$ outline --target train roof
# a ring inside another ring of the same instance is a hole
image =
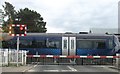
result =
[[[85,34],[73,33],[68,34],[64,33],[27,33],[27,36],[32,36],[30,35],[35,36],[112,36],[114,35],[101,34],[95,34],[89,33],[91,34]]]
[[[68,34],[64,33],[27,33],[27,36],[59,36],[57,37],[65,36],[69,36],[73,37],[74,36],[79,36],[77,37],[82,36],[98,36],[107,37],[111,37],[115,35],[100,34],[96,34],[90,33],[91,34],[86,34],[72,33]],[[7,33],[1,33],[1,37],[3,38],[0,38],[0,41],[12,39],[13,37],[14,36],[9,36],[9,34]]]
[[[32,36],[30,35],[35,36],[113,36],[115,34],[97,34],[93,33],[85,34],[73,33],[68,34],[64,33],[27,33],[27,36]],[[9,34],[7,33],[2,33],[3,38],[5,36],[9,36]]]

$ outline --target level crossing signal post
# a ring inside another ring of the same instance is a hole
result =
[[[27,28],[26,25],[16,24],[12,24],[11,26],[10,24],[9,31],[9,35],[12,36],[17,36],[17,65],[18,67],[19,59],[18,61],[19,57],[18,59],[19,53],[19,37],[22,36],[26,36],[27,32],[26,33]]]

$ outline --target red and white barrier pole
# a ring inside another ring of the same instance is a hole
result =
[[[53,55],[27,55],[27,57],[35,57],[48,58],[120,58],[120,54],[119,56],[71,56],[61,55],[57,56]]]

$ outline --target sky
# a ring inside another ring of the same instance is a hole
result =
[[[8,2],[10,2],[15,8],[15,10],[23,9],[27,7],[28,8],[32,10],[34,10],[41,14],[41,16],[45,19],[43,20],[48,23],[46,25],[47,31],[47,33],[59,33],[72,32],[77,33],[81,31],[88,31],[92,28],[118,28],[118,1],[120,0],[0,0],[0,9],[4,9],[2,8],[2,4],[3,6],[5,1]]]

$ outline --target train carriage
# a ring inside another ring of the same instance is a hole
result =
[[[37,55],[115,55],[116,53],[119,49],[119,42],[118,38],[114,35],[108,35],[104,34],[100,35],[98,34],[86,34],[72,33],[68,34],[64,33],[28,33],[27,36],[23,37],[22,35],[20,38],[20,50],[25,50],[29,51],[28,54]],[[9,40],[3,41],[3,47],[6,48],[16,49],[17,37],[14,37]],[[4,46],[6,42],[7,42],[9,46]]]

